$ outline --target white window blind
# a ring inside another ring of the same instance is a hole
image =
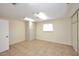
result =
[[[53,24],[43,24],[43,31],[53,31]]]

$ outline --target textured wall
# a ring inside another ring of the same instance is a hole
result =
[[[44,40],[58,43],[66,44],[71,45],[71,19],[69,18],[67,19],[59,19],[47,21],[37,23],[36,29],[37,27],[36,34],[36,39]],[[47,24],[48,23],[52,23],[54,28],[54,31],[50,32],[44,32],[43,29],[43,24]]]

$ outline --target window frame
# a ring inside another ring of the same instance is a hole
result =
[[[42,29],[43,32],[52,32],[53,30],[53,24],[51,23],[46,23],[48,24],[43,24]],[[48,28],[52,28],[50,29],[49,30]],[[47,28],[47,29],[46,30],[45,27]]]

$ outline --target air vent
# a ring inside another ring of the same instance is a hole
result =
[[[16,5],[16,3],[12,3],[12,5]]]

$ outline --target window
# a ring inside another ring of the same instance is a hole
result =
[[[43,24],[43,31],[53,31],[53,24]]]

